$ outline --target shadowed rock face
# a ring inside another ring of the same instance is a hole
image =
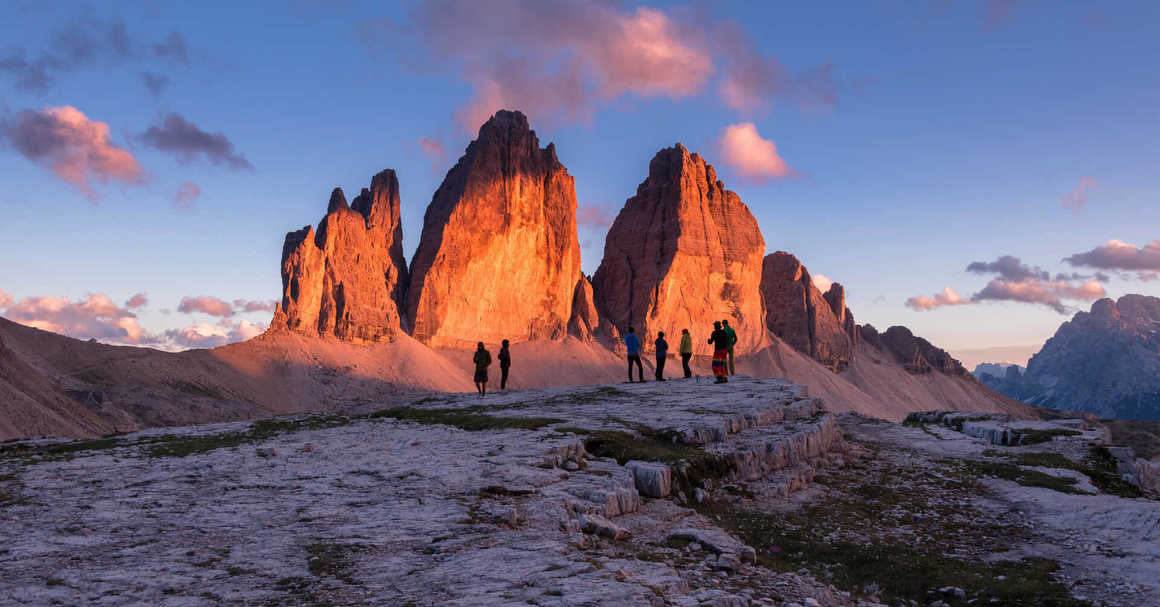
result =
[[[902,364],[907,372],[920,375],[937,371],[947,375],[961,377],[973,381],[974,377],[961,364],[948,353],[920,337],[916,336],[904,326],[893,326],[881,334],[871,325],[867,324],[860,327],[862,339],[879,350],[892,355],[898,363]]]
[[[1160,419],[1160,298],[1131,294],[1115,300],[1105,298],[1095,302],[1089,312],[1078,311],[1070,321],[1062,323],[1056,332],[1030,360],[1024,373],[994,379],[988,384],[1005,395],[1033,404],[1068,410],[1089,412],[1104,416],[1134,419]]]
[[[406,305],[414,337],[434,347],[470,347],[478,341],[560,339],[566,335],[580,272],[580,254],[576,223],[576,199],[573,179],[558,160],[552,143],[542,150],[523,113],[500,111],[481,127],[477,138],[446,176],[426,211],[421,239],[411,265],[412,279]]]
[[[394,171],[387,169],[374,176],[369,189],[364,188],[349,207],[341,188],[332,192],[327,211],[316,232],[309,226],[286,235],[282,257],[283,297],[270,326],[351,341],[393,340],[403,327],[400,310],[407,284],[407,271],[402,249],[398,182]]]
[[[760,289],[765,307],[765,321],[770,331],[791,346],[836,372],[846,369],[853,360],[857,328],[845,326],[853,324],[853,317],[844,304],[844,289],[836,282],[824,296],[814,285],[808,271],[793,254],[780,251],[764,257]]]
[[[765,243],[755,218],[739,197],[718,181],[714,170],[699,154],[690,154],[681,144],[659,151],[650,163],[648,178],[639,185],[636,195],[628,199],[607,235],[603,260],[593,277],[597,311],[622,334],[633,325],[645,344],[650,344],[657,331],[665,331],[671,341],[686,327],[693,333],[695,353],[710,354],[710,347],[706,343],[714,320],[728,319],[738,333],[737,353],[754,352],[766,343],[763,313],[759,287]]]

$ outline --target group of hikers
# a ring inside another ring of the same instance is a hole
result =
[[[714,329],[707,343],[713,345],[712,371],[715,377],[715,383],[726,383],[729,375],[735,374],[734,347],[737,341],[736,333],[727,320],[714,321]],[[474,381],[478,393],[481,398],[485,396],[488,379],[488,369],[492,363],[491,353],[486,349],[484,342],[479,342],[473,356],[473,362],[475,366]],[[627,353],[629,382],[633,383],[633,365],[637,367],[639,382],[645,382],[641,359],[641,341],[635,333],[635,328],[630,326],[623,340]],[[656,358],[655,381],[665,381],[664,374],[665,363],[668,357],[669,345],[665,338],[665,332],[659,331],[654,344]],[[688,328],[682,330],[681,339],[678,350],[682,362],[684,378],[693,377],[690,361],[693,354],[693,340]],[[505,391],[511,365],[509,340],[504,339],[497,356],[501,372],[500,389]]]
[[[713,345],[712,371],[715,377],[715,383],[726,383],[729,375],[735,374],[734,350],[737,340],[736,332],[729,324],[728,320],[714,321],[714,329],[707,343]],[[641,351],[641,342],[635,333],[635,328],[630,326],[624,338],[628,363],[628,382],[633,383],[633,368],[635,364],[640,382],[644,382],[644,373],[640,355]],[[656,381],[664,381],[664,367],[668,356],[669,346],[663,331],[659,331],[654,346],[656,359],[655,376]],[[678,352],[681,358],[685,378],[690,378],[693,374],[689,363],[693,353],[692,336],[687,328],[682,330],[682,334]]]

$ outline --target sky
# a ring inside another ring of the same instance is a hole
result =
[[[965,360],[1025,361],[1065,320],[1100,297],[1137,293],[1160,296],[1160,40],[1160,4],[1151,1],[889,0],[838,3],[418,2],[163,3],[159,2],[7,2],[0,37],[0,315],[86,339],[169,348],[212,346],[250,337],[262,331],[280,294],[279,258],[285,233],[319,221],[335,185],[353,196],[382,168],[395,168],[400,178],[405,251],[413,254],[431,195],[487,115],[501,108],[524,110],[545,146],[550,141],[577,184],[583,266],[590,273],[599,265],[608,224],[645,176],[653,154],[679,141],[705,157],[758,218],[769,251],[791,251],[820,279],[842,282],[856,320],[882,328],[901,324]]]

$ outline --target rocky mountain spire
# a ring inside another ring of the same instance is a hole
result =
[[[412,279],[406,307],[416,339],[433,346],[470,347],[478,341],[495,342],[505,338],[513,341],[562,338],[567,334],[577,283],[581,277],[574,181],[557,157],[552,143],[543,149],[522,112],[499,111],[485,123],[436,191],[425,215],[421,241],[410,266]]]
[[[351,341],[393,340],[403,327],[399,313],[407,285],[407,270],[403,254],[398,182],[394,170],[387,169],[374,176],[370,189],[364,189],[349,206],[340,187],[332,191],[326,216],[320,222],[316,233],[310,226],[286,235],[282,257],[283,296],[271,325],[273,329],[281,328]]]
[[[606,238],[603,260],[592,279],[598,313],[622,334],[632,325],[646,343],[660,330],[675,338],[686,327],[693,333],[697,353],[710,353],[706,342],[714,320],[728,319],[738,332],[738,353],[752,352],[765,344],[764,318],[759,286],[765,244],[754,216],[736,194],[719,182],[713,167],[679,143],[656,154],[649,166],[649,174],[619,213]]]
[[[766,314],[765,320],[769,330],[791,346],[836,372],[844,370],[854,359],[854,340],[851,335],[857,335],[857,326],[847,329],[844,325],[847,320],[852,326],[853,318],[844,304],[844,289],[836,283],[824,296],[814,285],[808,271],[794,255],[779,251],[764,257],[761,288]],[[841,319],[835,314],[835,310],[841,311]]]

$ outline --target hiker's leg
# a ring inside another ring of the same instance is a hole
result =
[[[692,373],[691,369],[689,365],[691,354],[682,354],[682,363],[684,375],[685,379],[691,377]]]
[[[734,351],[734,347],[731,346],[728,350],[728,367],[729,375],[735,375]]]

